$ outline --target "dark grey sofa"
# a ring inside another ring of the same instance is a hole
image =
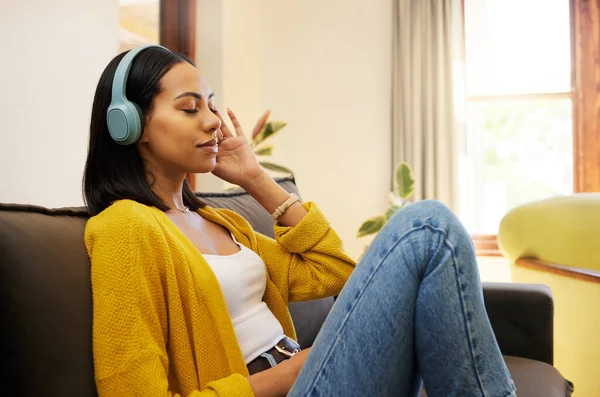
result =
[[[0,279],[2,338],[0,357],[0,395],[13,396],[67,396],[90,397],[96,395],[92,355],[92,303],[90,283],[90,266],[83,242],[83,233],[88,214],[84,208],[48,209],[30,205],[0,204]],[[521,397],[562,397],[571,395],[572,387],[553,367],[553,303],[549,288],[539,285],[507,284],[486,284],[484,288],[485,302],[495,332]],[[244,192],[234,191],[220,194],[200,194],[212,206],[229,208],[243,215],[258,232],[273,236],[272,223],[269,214]],[[300,344],[304,347],[311,345],[333,302],[333,297],[316,301],[290,304],[290,309],[296,326]],[[299,193],[292,178],[285,178],[278,181],[287,191]]]

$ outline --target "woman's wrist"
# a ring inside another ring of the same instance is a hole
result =
[[[263,171],[263,173],[240,186],[245,190],[271,214],[284,202],[289,198],[290,194],[284,189],[269,175]]]
[[[243,183],[239,185],[252,196],[253,192],[257,192],[263,190],[268,185],[274,183],[273,178],[263,170],[259,174],[247,180]]]
[[[282,187],[269,175],[263,171],[263,173],[244,184],[240,186],[246,190],[256,201],[262,205],[265,210],[271,214],[289,198],[290,194]],[[278,218],[278,224],[285,226],[294,226],[301,221],[307,212],[299,203],[295,203],[286,210],[285,213]]]

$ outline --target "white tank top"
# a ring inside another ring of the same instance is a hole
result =
[[[273,347],[284,335],[281,325],[262,299],[266,286],[266,269],[263,260],[254,252],[236,241],[232,234],[233,239],[240,249],[237,253],[230,255],[203,255],[219,281],[241,350],[245,360],[246,364],[250,362],[267,350]]]

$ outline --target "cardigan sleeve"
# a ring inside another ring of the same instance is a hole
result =
[[[331,226],[316,204],[308,202],[301,205],[308,211],[305,216],[295,227],[285,227],[276,223],[274,227],[275,240],[260,234],[256,233],[259,249],[267,266],[270,276],[282,293],[287,292],[288,301],[303,301],[338,295],[356,265],[355,261],[345,252],[341,239]]]
[[[97,390],[100,397],[133,395],[154,396],[180,396],[170,390],[168,380],[169,365],[166,346],[168,329],[167,310],[163,288],[165,284],[159,269],[160,260],[165,257],[163,238],[159,227],[129,211],[113,211],[108,214],[101,214],[89,220],[86,229],[85,242],[91,261],[91,274],[93,302],[93,354]],[[246,377],[238,373],[207,383],[204,389],[190,392],[186,397],[249,396],[254,395]]]
[[[96,379],[96,384],[99,397],[107,396],[112,397],[126,396],[171,397],[224,397],[255,396],[246,378],[240,374],[233,374],[227,377],[208,383],[202,391],[193,391],[184,396],[170,391],[162,358],[151,352],[140,352],[123,370],[101,379]]]

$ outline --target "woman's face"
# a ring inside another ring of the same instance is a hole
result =
[[[149,116],[146,116],[143,133],[137,145],[147,170],[154,172],[160,172],[169,177],[178,177],[187,173],[210,173],[215,167],[218,148],[216,144],[216,135],[221,125],[220,119],[214,114],[215,108],[213,94],[207,82],[195,67],[186,62],[180,62],[171,68],[161,79],[161,92],[154,98]]]

